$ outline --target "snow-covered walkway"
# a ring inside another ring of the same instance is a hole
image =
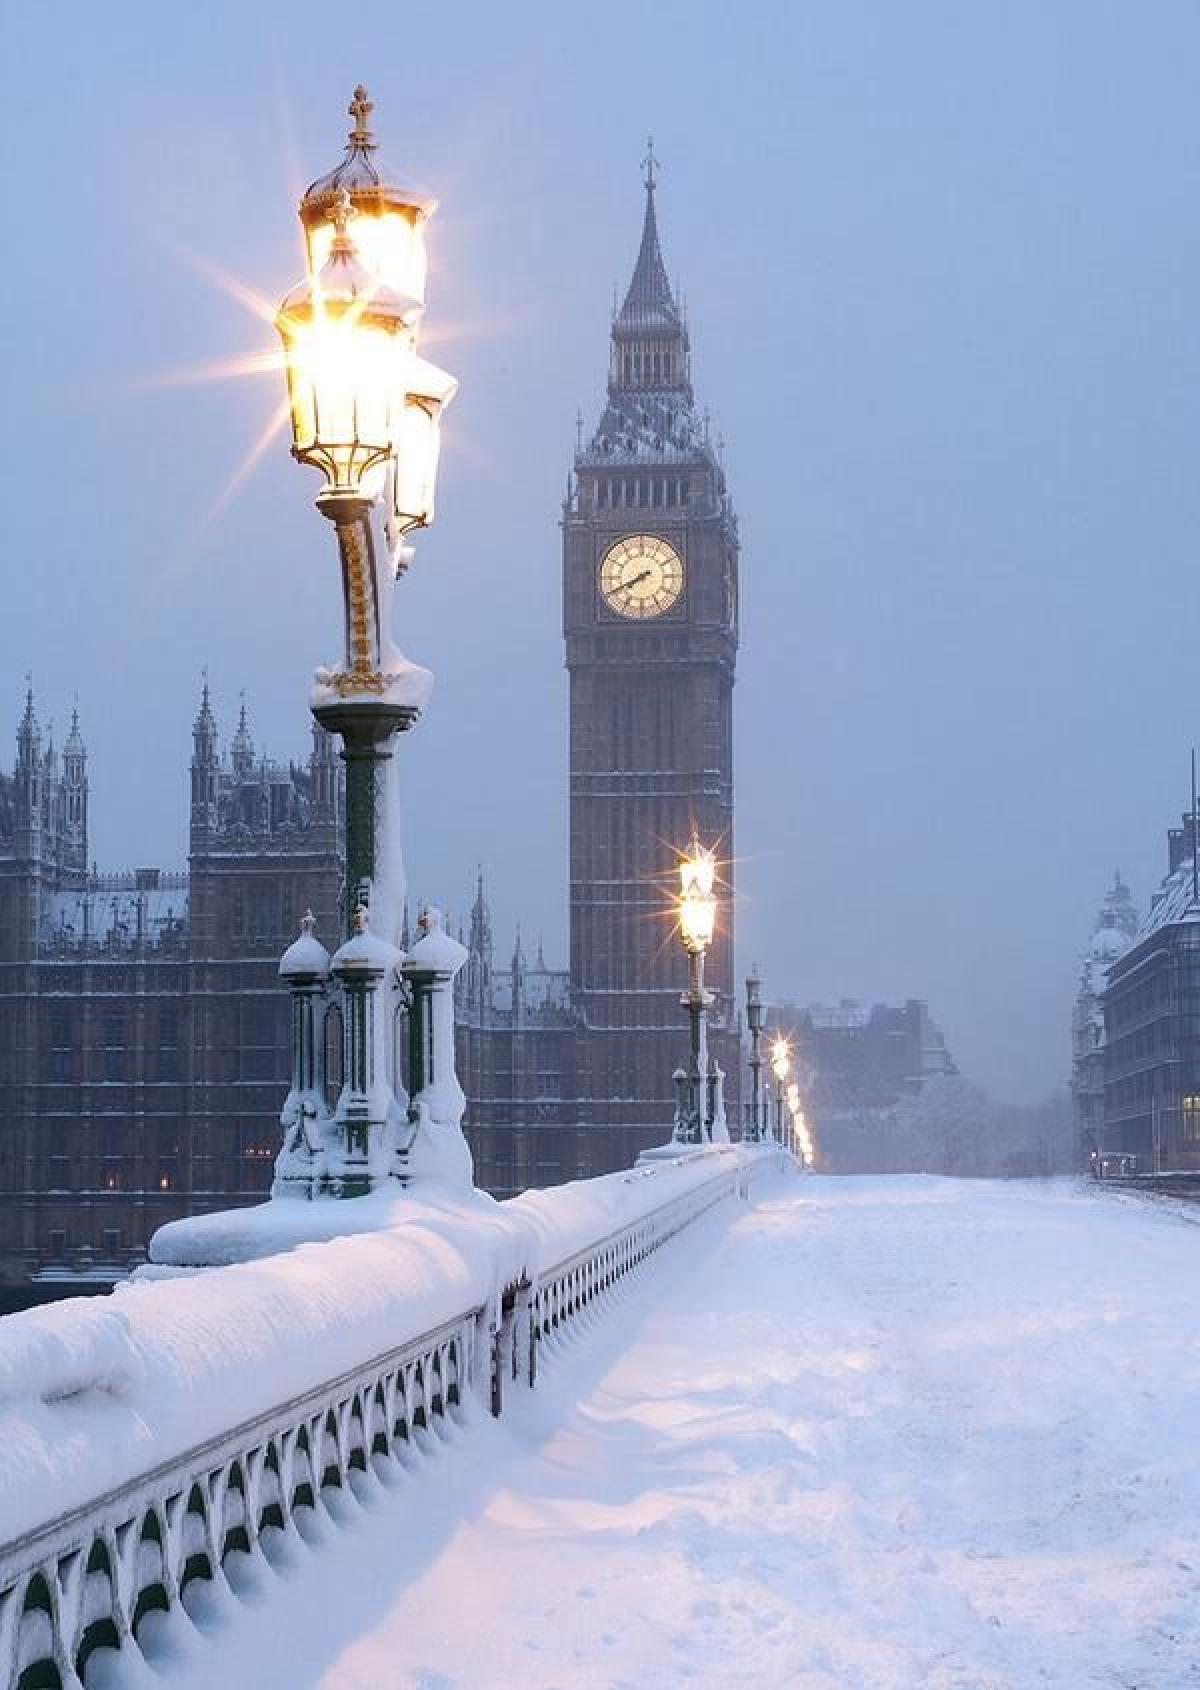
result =
[[[587,1333],[551,1354],[536,1394],[515,1398],[500,1423],[479,1416],[363,1506],[347,1501],[345,1526],[326,1526],[319,1550],[293,1543],[279,1575],[262,1571],[242,1602],[225,1599],[198,1636],[181,1620],[164,1627],[157,1672],[105,1673],[108,1684],[431,1690],[805,1686],[815,1690],[1181,1690],[1200,1683],[1200,1230],[1186,1214],[1072,1186],[820,1178],[792,1181],[692,1229],[614,1300]]]

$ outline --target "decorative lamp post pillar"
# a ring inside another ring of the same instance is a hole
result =
[[[679,861],[680,887],[678,902],[678,926],[688,961],[688,985],[680,1000],[689,1015],[690,1044],[685,1107],[677,1105],[673,1138],[678,1142],[699,1144],[711,1138],[715,1109],[715,1076],[710,1075],[707,1041],[707,1011],[714,998],[704,985],[704,957],[715,930],[717,900],[714,892],[716,865],[714,854],[693,838],[688,853]]]
[[[409,1022],[409,1121],[413,1132],[404,1153],[404,1173],[409,1177],[436,1176],[443,1184],[471,1185],[473,1172],[470,1153],[461,1129],[466,1100],[455,1067],[454,980],[466,961],[468,950],[444,930],[442,911],[428,907],[418,922],[421,935],[401,969],[410,993]]]
[[[394,748],[395,737],[413,726],[428,701],[434,677],[404,656],[391,640],[391,601],[395,580],[410,564],[409,532],[432,522],[441,411],[454,395],[456,382],[416,352],[425,286],[424,224],[436,203],[378,165],[368,123],[372,106],[360,86],[349,108],[355,121],[341,164],[309,187],[300,206],[309,262],[307,277],[285,299],[275,319],[283,344],[295,458],[323,475],[316,508],[335,526],[343,599],[343,655],[337,666],[318,669],[310,703],[317,722],[340,739],[346,774],[345,941],[329,968],[342,1000],[345,1085],[325,1137],[325,1152],[308,1169],[308,1194],[353,1195],[402,1170],[408,1100],[396,1066],[394,1024],[402,996],[400,940],[405,893]],[[301,1169],[290,1167],[288,1189],[305,1185]]]
[[[785,1109],[785,1087],[791,1067],[791,1057],[790,1046],[787,1040],[782,1034],[777,1034],[772,1043],[772,1069],[776,1084],[776,1119],[778,1140],[782,1147],[786,1142]]]
[[[751,1095],[748,1106],[748,1139],[757,1142],[766,1137],[765,1126],[762,1116],[762,1083],[761,1079],[762,1059],[761,1046],[763,1019],[760,982],[756,970],[746,980],[747,1021],[750,1038],[749,1064],[751,1080]]]
[[[280,959],[279,973],[290,989],[292,1004],[292,1082],[280,1116],[285,1135],[280,1161],[280,1170],[297,1160],[303,1166],[320,1151],[319,1124],[324,1112],[323,1009],[330,969],[330,955],[315,937],[315,923],[311,910],[303,917],[301,934]]]

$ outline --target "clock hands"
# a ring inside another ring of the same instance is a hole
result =
[[[652,573],[651,568],[644,568],[641,572],[629,580],[621,583],[622,590],[629,592],[643,580],[647,579]]]

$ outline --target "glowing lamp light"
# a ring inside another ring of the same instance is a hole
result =
[[[772,1067],[776,1080],[782,1085],[790,1070],[791,1062],[790,1046],[784,1035],[777,1035],[772,1044]]]
[[[679,862],[680,888],[678,913],[679,925],[685,948],[693,954],[704,952],[711,943],[715,929],[717,901],[714,892],[716,873],[715,857],[711,851],[700,846],[697,840],[693,839],[689,853]]]
[[[392,455],[403,426],[413,364],[412,329],[421,309],[416,301],[397,294],[366,271],[348,231],[349,196],[343,191],[335,212],[335,232],[327,260],[319,272],[296,287],[283,302],[275,322],[283,340],[293,435],[293,456],[322,470],[327,484],[322,497],[377,498],[383,482],[383,466]]]
[[[800,1100],[799,1087],[797,1083],[793,1082],[787,1087],[787,1100],[789,1108],[794,1116],[798,1116],[800,1112]]]
[[[347,230],[367,268],[395,292],[424,303],[427,267],[423,225],[436,208],[436,199],[380,162],[368,119],[374,107],[362,85],[357,86],[348,110],[355,122],[347,140],[344,157],[336,168],[310,185],[301,203],[300,216],[304,227],[310,275],[318,273],[328,259],[336,232],[332,211],[342,190],[349,194],[352,207]]]

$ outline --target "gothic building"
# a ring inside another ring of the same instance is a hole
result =
[[[1138,915],[1131,895],[1118,870],[1100,908],[1082,961],[1080,982],[1072,1017],[1072,1067],[1071,1086],[1080,1166],[1087,1166],[1104,1141],[1105,1041],[1103,998],[1111,968],[1129,948],[1138,930]]]
[[[723,866],[720,926],[705,971],[714,995],[710,1044],[726,1075],[729,1118],[735,1122],[739,1059],[734,987],[732,698],[738,635],[738,534],[723,469],[693,395],[688,326],[668,281],[657,229],[653,156],[646,159],[644,224],[632,279],[611,327],[606,407],[590,440],[580,435],[562,514],[564,636],[569,677],[570,965],[565,975],[527,966],[519,951],[502,977],[493,973],[487,915],[480,892],[468,939],[471,956],[460,1004],[468,1131],[482,1182],[498,1192],[630,1165],[641,1149],[669,1138],[674,1098],[672,1075],[685,1051],[682,957],[673,932],[672,899],[679,855],[694,834],[717,849]]]
[[[1104,1151],[1135,1157],[1139,1171],[1200,1170],[1200,870],[1200,821],[1195,810],[1182,816],[1182,826],[1168,832],[1167,873],[1131,943],[1109,967],[1103,995],[1104,1043]]]
[[[327,931],[337,930],[339,782],[332,742],[318,729],[306,764],[282,766],[255,752],[244,710],[224,756],[206,684],[193,730],[188,871],[146,868],[110,875],[89,867],[87,757],[76,714],[61,755],[40,729],[30,692],[19,728],[14,774],[0,777],[0,1282],[30,1275],[110,1278],[127,1267],[159,1224],[182,1214],[251,1201],[265,1193],[279,1141],[279,1110],[289,1071],[288,1004],[278,985],[278,957],[310,905]]]

